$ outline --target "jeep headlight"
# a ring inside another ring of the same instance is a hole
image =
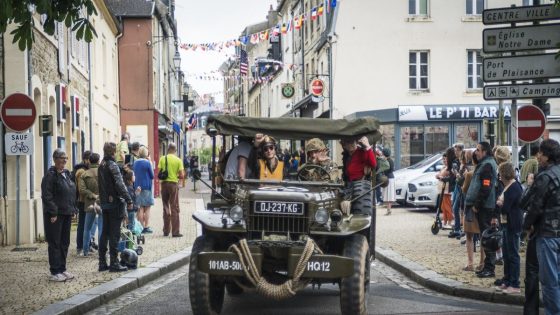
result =
[[[315,221],[320,224],[323,225],[327,223],[329,218],[329,214],[326,208],[319,208],[315,213]]]
[[[239,205],[235,205],[230,209],[229,214],[230,218],[236,223],[239,223],[243,218],[243,209]]]
[[[417,185],[424,187],[429,186],[435,186],[439,183],[436,181],[425,181],[427,182],[422,182]]]

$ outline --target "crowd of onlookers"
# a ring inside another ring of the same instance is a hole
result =
[[[77,217],[76,253],[80,257],[91,257],[96,251],[99,262],[99,271],[121,272],[127,270],[126,264],[119,260],[118,252],[125,249],[119,246],[122,229],[135,230],[140,234],[154,233],[150,226],[150,210],[154,203],[153,193],[154,167],[147,147],[136,142],[129,144],[129,134],[123,134],[120,143],[106,142],[103,148],[103,158],[97,153],[87,151],[83,152],[81,162],[75,165],[71,173],[66,167],[68,157],[62,149],[54,150],[53,157],[54,164],[44,176],[41,185],[46,239],[48,243],[48,250],[50,270],[50,281],[61,282],[73,279],[74,275],[67,271],[66,262],[70,241],[70,228],[73,217]],[[182,160],[176,156],[177,149],[175,143],[169,143],[166,154],[159,159],[157,167],[161,188],[164,221],[163,236],[182,237],[180,231],[178,190],[180,181],[185,186],[185,175]],[[95,242],[96,231],[99,243]],[[110,259],[107,263],[107,252]]]
[[[520,242],[527,243],[526,256],[525,293],[525,314],[538,314],[539,300],[539,279],[542,286],[542,293],[546,314],[560,314],[560,148],[557,141],[548,139],[530,147],[530,156],[523,164],[521,170],[516,169],[511,160],[511,153],[508,147],[502,146],[491,147],[488,142],[480,142],[474,151],[466,150],[462,144],[456,144],[443,153],[443,168],[435,175],[439,182],[438,216],[440,212],[443,226],[451,229],[448,237],[460,239],[464,234],[467,253],[467,264],[462,268],[466,272],[474,272],[478,278],[495,278],[495,264],[503,264],[504,272],[495,282],[496,290],[508,294],[520,294]],[[478,263],[475,263],[474,254],[477,240],[481,246]]]

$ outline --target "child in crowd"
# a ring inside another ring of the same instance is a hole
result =
[[[135,221],[135,216],[138,210],[138,206],[136,201],[136,197],[140,194],[141,189],[139,186],[135,191],[134,186],[135,177],[134,172],[130,169],[126,167],[124,177],[124,181],[128,192],[133,202],[132,209],[126,210],[128,211],[127,224],[127,228],[132,231],[134,227]]]

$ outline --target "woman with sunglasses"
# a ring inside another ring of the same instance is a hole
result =
[[[76,187],[70,176],[70,172],[65,168],[68,158],[65,152],[60,149],[56,149],[53,154],[54,166],[51,166],[43,178],[41,184],[45,231],[46,239],[48,243],[48,255],[51,275],[49,280],[56,282],[63,282],[74,278],[74,276],[66,270],[66,262],[70,240],[70,233],[72,216],[76,214],[77,210],[76,205]]]
[[[263,158],[258,160],[259,174],[259,180],[283,180],[283,173],[284,165],[283,161],[279,160],[276,154],[276,141],[274,138],[265,135],[260,143],[260,146],[262,153]]]

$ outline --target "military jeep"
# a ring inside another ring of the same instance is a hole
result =
[[[219,314],[222,308],[225,292],[233,296],[252,289],[268,298],[281,299],[292,297],[301,289],[309,285],[320,287],[323,283],[338,284],[340,291],[341,314],[366,314],[369,282],[371,252],[375,239],[375,204],[373,200],[372,183],[368,180],[356,181],[348,188],[348,184],[328,176],[329,170],[320,170],[321,166],[316,169],[326,174],[321,181],[306,181],[300,172],[281,181],[263,181],[255,179],[225,179],[219,184],[217,180],[212,181],[212,197],[205,210],[194,212],[193,217],[202,227],[202,235],[197,238],[192,249],[189,276],[189,291],[193,314]],[[228,136],[254,137],[258,132],[280,139],[306,140],[311,138],[332,139],[367,136],[372,144],[379,139],[378,124],[375,119],[336,120],[301,118],[254,118],[221,115],[209,117],[206,131],[213,139],[214,155],[216,155],[216,144],[220,138],[225,145]],[[308,164],[306,170],[316,168]],[[218,172],[214,172],[213,177],[219,176]]]

